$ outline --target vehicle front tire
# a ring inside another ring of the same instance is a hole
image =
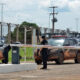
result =
[[[75,61],[75,63],[80,63],[80,52],[78,53],[77,53]]]
[[[57,63],[55,64],[63,64],[64,58],[64,57],[63,53],[59,53],[58,58],[55,62]]]

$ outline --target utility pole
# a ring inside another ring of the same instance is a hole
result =
[[[78,33],[78,28],[79,18],[74,19],[76,20],[76,30]]]
[[[52,24],[52,33],[54,33],[54,30],[55,26],[54,28],[54,23],[58,21],[57,20],[55,17],[56,16],[54,15],[59,13],[55,13],[55,8],[57,8],[57,6],[52,6],[54,7],[49,7],[53,9],[53,13],[50,13],[50,15],[53,15]]]
[[[2,28],[3,18],[3,9],[5,4],[3,3],[0,4],[1,6],[1,40],[3,35],[2,33],[2,29],[3,30]]]

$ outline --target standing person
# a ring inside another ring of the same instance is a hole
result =
[[[43,67],[40,69],[47,69],[47,56],[48,58],[47,54],[47,50],[49,49],[45,48],[42,48],[41,51],[42,57]],[[41,43],[41,45],[47,45],[48,43],[45,37],[46,36],[42,36],[42,40],[43,39]]]
[[[5,47],[3,51],[3,55],[5,59],[2,60],[2,63],[8,64],[8,52],[10,51],[11,47],[10,45],[9,45]]]

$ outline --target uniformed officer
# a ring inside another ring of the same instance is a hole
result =
[[[1,61],[3,62],[1,63],[3,63],[7,64],[8,62],[8,52],[10,51],[11,47],[10,45],[9,45],[5,47],[3,51],[3,55],[5,59]]]
[[[41,53],[42,57],[43,67],[40,69],[47,69],[47,50],[49,49],[45,48],[42,48]],[[42,40],[43,39],[41,43],[41,45],[47,45],[48,43],[45,37],[46,36],[42,36]]]

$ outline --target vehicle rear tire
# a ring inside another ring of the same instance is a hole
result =
[[[77,53],[75,61],[75,63],[80,63],[80,53]]]
[[[57,63],[55,64],[63,64],[64,58],[64,57],[63,53],[59,53],[58,58],[55,62]]]
[[[43,62],[40,60],[36,60],[34,61],[38,64],[36,65],[39,65]]]

